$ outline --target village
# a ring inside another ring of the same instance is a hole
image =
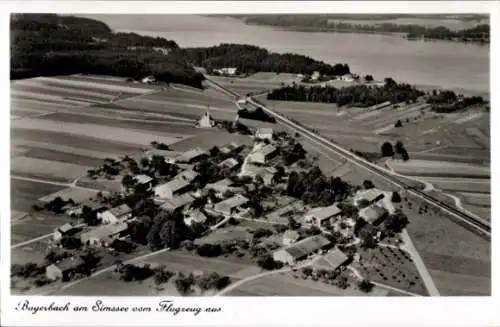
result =
[[[368,261],[367,249],[377,248],[379,242],[387,243],[388,249],[397,248],[403,242],[399,234],[409,221],[396,206],[401,199],[398,193],[379,190],[368,180],[360,186],[350,185],[339,178],[327,177],[315,166],[297,139],[282,131],[277,132],[268,127],[254,129],[249,146],[232,142],[220,147],[215,146],[209,149],[193,148],[184,152],[172,151],[164,144],[153,141],[141,157],[134,158],[126,156],[120,160],[106,159],[101,167],[88,171],[88,179],[120,180],[121,192],[98,192],[96,197],[76,203],[70,198],[52,197],[50,201],[34,205],[37,209],[71,217],[71,221],[55,229],[46,258],[47,265],[42,267],[31,264],[12,266],[13,276],[40,276],[34,281],[37,286],[69,281],[91,275],[96,268],[105,264],[114,264],[124,280],[135,280],[134,273],[141,274],[141,269],[120,263],[134,253],[162,249],[186,249],[208,258],[231,254],[265,270],[288,269],[302,274],[302,278],[322,279],[343,289],[350,287],[344,275],[348,266],[360,265],[365,270],[363,255]],[[358,287],[368,293],[375,286],[368,279],[373,273],[366,271],[366,278],[358,276]],[[194,126],[198,128],[214,128],[215,122],[207,111]],[[407,280],[404,288],[423,288],[413,280]],[[310,178],[315,181],[319,185],[307,185]],[[382,272],[376,278],[388,280]],[[38,274],[25,273],[33,268]]]

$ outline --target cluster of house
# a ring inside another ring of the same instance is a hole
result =
[[[233,67],[225,67],[220,69],[215,69],[214,68],[213,73],[225,76],[235,76],[239,73],[238,72],[237,68]]]
[[[386,195],[386,192],[373,188],[366,190],[360,191],[354,196],[353,203],[358,207],[363,206],[358,212],[359,218],[364,220],[366,223],[363,228],[372,229],[376,232],[373,235],[374,239],[380,237],[380,233],[374,228],[382,223],[389,213],[393,213],[394,209],[389,199]],[[315,253],[328,247],[330,243],[327,239],[320,235],[318,235],[300,240],[300,236],[298,232],[291,230],[287,230],[283,236],[283,243],[284,247],[274,252],[273,256],[275,260],[291,265],[295,264],[299,261]],[[303,217],[303,223],[316,226],[321,229],[328,225],[333,225],[340,220],[345,221],[349,219],[341,219],[344,212],[335,204],[329,206],[312,208]],[[337,263],[341,262],[339,266],[347,261],[347,257],[337,249],[333,249],[332,256],[336,258],[333,261]],[[352,220],[350,226],[355,226]]]

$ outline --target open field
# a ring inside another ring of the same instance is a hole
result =
[[[47,178],[59,181],[70,181],[79,176],[86,173],[86,171],[92,167],[82,165],[72,164],[41,159],[37,159],[22,156],[11,159],[11,172],[16,175],[31,177]]]
[[[425,180],[433,184],[436,188],[447,191],[465,191],[479,193],[491,193],[491,181],[488,179],[459,178],[439,177],[421,177]]]
[[[299,82],[299,79],[290,77],[290,74],[286,74],[282,77],[278,77],[279,75],[272,76],[272,73],[259,73],[261,74],[252,75],[246,78],[238,77],[232,77],[212,76],[209,78],[237,93],[244,95],[248,93],[258,93],[268,91],[282,86],[282,83],[286,84],[290,84],[294,81]]]
[[[29,244],[24,246],[11,249],[11,264],[25,264],[29,262],[40,264],[44,264],[44,258],[49,247],[49,239],[44,239]],[[18,234],[13,234],[11,242],[13,244],[18,243],[13,238],[18,238]],[[23,241],[22,237],[19,241]]]
[[[12,127],[16,128],[49,132],[54,131],[85,137],[108,140],[115,142],[123,142],[140,146],[149,145],[151,141],[151,135],[143,132],[129,129],[106,126],[102,126],[93,124],[79,123],[68,123],[63,124],[47,119],[34,119],[28,118],[21,120],[16,120],[12,122]],[[172,137],[160,136],[155,136],[158,142],[162,142],[168,144],[174,143],[178,140]]]
[[[85,149],[88,150],[115,153],[117,152],[123,154],[137,151],[140,148],[136,145],[133,145],[105,140],[96,140],[95,138],[76,135],[54,131],[49,132],[47,131],[20,129],[11,129],[11,142],[16,142],[17,140],[26,141],[33,141],[59,145]]]
[[[464,202],[474,205],[479,206],[486,207],[490,207],[491,205],[491,195],[488,193],[480,193],[462,192],[458,192],[459,196],[464,199]]]
[[[67,215],[58,215],[47,213],[34,213],[29,215],[12,225],[11,230],[11,243],[14,244],[24,241],[30,240],[34,238],[54,232],[54,229],[72,220]]]
[[[202,244],[213,244],[228,240],[237,240],[242,239],[244,240],[250,237],[251,235],[246,228],[238,226],[228,226],[230,227],[221,228],[200,239],[196,239],[195,244],[201,245]]]
[[[102,163],[102,159],[98,158],[86,157],[88,156],[73,153],[69,153],[45,148],[32,147],[27,149],[23,156],[35,159],[40,159],[64,163],[73,164],[77,164],[85,166],[93,167],[98,166]]]
[[[140,295],[144,296],[161,295],[178,295],[177,291],[172,287],[168,287],[159,294],[154,290],[153,286],[152,278],[142,282],[136,282],[128,283],[118,280],[118,277],[113,275],[113,272],[108,272],[101,275],[85,280],[78,284],[67,289],[57,293],[57,295],[70,295],[89,296],[93,295],[122,296],[136,296]],[[167,269],[174,272],[182,272],[186,274],[197,271],[210,272],[216,272],[222,275],[226,275],[230,276],[235,275],[241,270],[248,268],[248,265],[241,264],[230,262],[226,260],[214,258],[205,258],[189,253],[178,251],[168,251],[134,263],[138,265],[147,264],[151,264],[151,266],[166,265]],[[232,279],[234,283],[238,279],[234,277]]]
[[[484,279],[491,279],[491,253],[490,242],[464,228],[443,215],[432,210],[425,214],[417,214],[421,203],[416,198],[410,198],[413,205],[411,210],[406,204],[403,210],[408,216],[410,223],[407,229],[414,244],[442,295],[473,295],[462,290],[472,289],[481,290],[475,295],[487,294],[491,292],[489,285],[484,284]],[[455,284],[449,283],[446,278],[447,273],[458,274],[464,274],[468,276],[482,276],[482,278],[468,278],[463,280],[467,285],[460,283]]]
[[[88,198],[94,198],[98,192],[97,190],[95,191],[85,189],[73,188],[66,188],[61,190],[42,197],[37,200],[44,202],[49,202],[55,198],[60,196],[63,200],[67,201],[71,199],[77,203],[81,203],[90,199]]]
[[[14,179],[11,179],[11,209],[13,209],[25,212],[26,211],[30,211],[32,206],[37,199],[41,197],[58,191],[64,188],[63,187],[44,183],[39,183]]]
[[[489,179],[490,173],[489,167],[482,166],[463,163],[455,163],[435,161],[412,159],[404,163],[402,160],[394,160],[389,163],[392,168],[397,172],[401,174],[423,176],[440,176],[447,177],[445,176],[468,177],[485,178]]]

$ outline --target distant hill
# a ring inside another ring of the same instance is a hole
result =
[[[182,52],[176,42],[158,37],[143,36],[133,33],[115,33],[104,23],[93,19],[70,16],[63,16],[52,14],[13,14],[11,18],[11,79],[27,78],[37,76],[48,76],[81,73],[113,75],[138,79],[148,75],[155,75],[158,81],[172,82],[200,87],[204,75],[195,72],[191,65],[187,63]]]

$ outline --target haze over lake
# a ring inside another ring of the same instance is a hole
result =
[[[215,18],[187,15],[131,15],[97,15],[80,15],[103,21],[116,31],[132,32],[163,37],[176,41],[181,47],[210,46],[222,43],[238,43],[255,45],[266,48],[271,51],[283,53],[288,52],[303,54],[330,63],[348,63],[354,73],[371,74],[378,80],[390,76],[397,80],[420,85],[438,85],[442,87],[485,92],[489,92],[489,46],[439,41],[433,42],[409,41],[397,36],[345,33],[327,33],[286,31],[264,26],[250,26],[237,19],[220,17]]]

